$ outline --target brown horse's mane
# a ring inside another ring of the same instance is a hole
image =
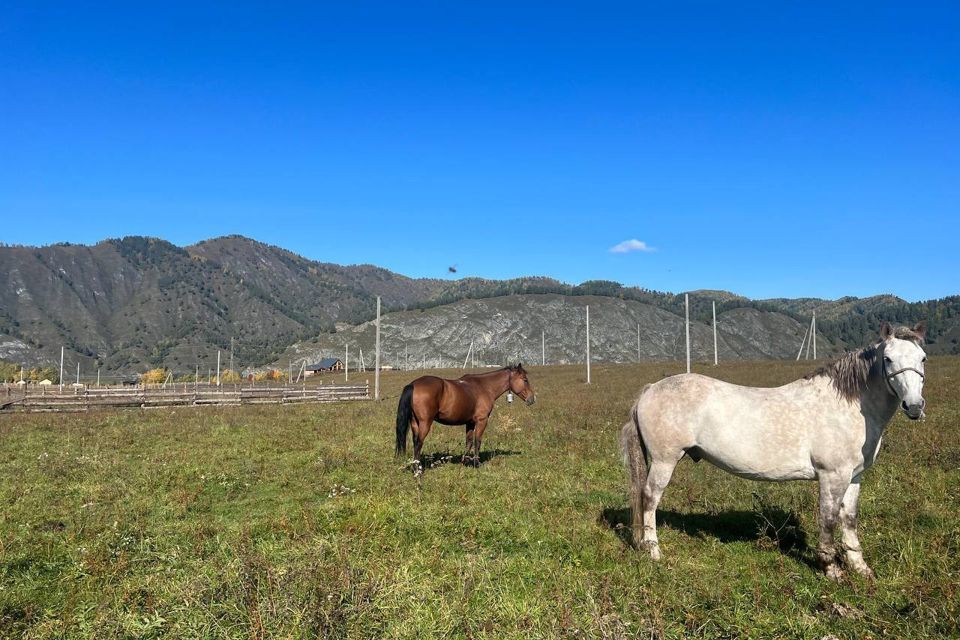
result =
[[[871,376],[876,368],[882,353],[883,340],[867,347],[845,353],[837,359],[822,366],[804,376],[807,380],[822,376],[826,376],[832,379],[833,385],[840,396],[851,401],[859,398],[867,387]],[[899,339],[910,340],[922,345],[923,337],[912,329],[903,326],[899,326],[892,330],[892,336]]]
[[[517,365],[510,365],[490,371],[481,373],[475,373],[465,374],[460,378],[475,377],[482,377],[489,376],[501,373],[505,371],[524,371],[523,366],[519,364]]]

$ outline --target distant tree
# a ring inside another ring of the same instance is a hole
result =
[[[10,362],[0,361],[0,381],[5,382],[14,382],[19,380],[20,372],[21,369],[19,365]]]
[[[257,372],[254,377],[254,380],[258,382],[277,382],[286,380],[287,374],[279,370],[273,369]]]
[[[50,367],[34,367],[29,369],[23,368],[23,379],[28,382],[38,382],[45,379],[48,379],[55,383],[59,382],[58,371]],[[0,361],[0,382],[16,382],[20,380],[21,374],[21,364],[4,361]]]
[[[140,375],[140,382],[143,384],[159,384],[165,382],[169,373],[167,369],[163,368],[154,368]]]
[[[243,381],[239,373],[230,369],[226,369],[221,371],[220,375],[220,379],[221,383],[227,383],[234,384]]]

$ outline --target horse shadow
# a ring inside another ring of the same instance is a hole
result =
[[[814,552],[796,514],[770,505],[763,505],[761,509],[749,511],[745,510],[724,511],[717,513],[684,513],[668,510],[657,510],[657,527],[665,526],[700,539],[713,538],[723,543],[742,542],[752,542],[761,547],[778,549],[783,554],[814,569],[818,566]],[[631,527],[631,514],[629,508],[608,507],[603,509],[599,519],[602,523],[613,531],[625,546],[634,548]]]
[[[454,464],[458,465],[462,464],[462,452],[452,453],[448,451],[442,452],[424,453],[420,456],[424,474],[425,472],[450,464]],[[521,451],[498,449],[481,450],[479,457],[479,461],[481,467],[491,460],[497,457],[522,455]]]

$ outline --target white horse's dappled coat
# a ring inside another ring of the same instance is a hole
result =
[[[847,565],[866,575],[872,574],[862,555],[856,532],[856,516],[861,474],[876,460],[884,428],[900,406],[911,419],[921,418],[924,402],[922,398],[925,324],[921,323],[913,329],[882,327],[880,343],[846,355],[809,376],[777,388],[759,388],[739,386],[697,374],[676,375],[645,387],[634,405],[630,421],[622,428],[621,441],[630,477],[634,543],[648,549],[654,559],[660,558],[655,519],[657,505],[677,463],[685,454],[695,460],[704,459],[729,472],[750,479],[774,481],[819,480],[821,528],[819,557],[829,576],[839,575],[834,546],[834,526],[840,520]]]

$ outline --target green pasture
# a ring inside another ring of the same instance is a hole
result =
[[[392,452],[397,395],[411,374],[386,373],[382,403],[109,411],[81,414],[0,414],[0,636],[15,638],[583,638],[957,638],[960,621],[960,358],[939,357],[928,363],[927,420],[914,424],[898,415],[888,429],[879,461],[866,475],[861,502],[861,541],[877,579],[830,582],[814,569],[816,485],[812,483],[761,484],[737,479],[703,463],[682,462],[662,502],[660,541],[665,559],[657,565],[628,545],[625,483],[615,439],[640,386],[680,370],[680,364],[595,365],[592,385],[584,385],[581,367],[529,368],[539,402],[532,407],[500,401],[484,440],[483,464],[478,470],[458,465],[463,446],[463,428],[436,426],[425,447],[428,468],[419,483]],[[811,365],[790,361],[698,366],[697,370],[738,383],[772,386],[801,376]]]

